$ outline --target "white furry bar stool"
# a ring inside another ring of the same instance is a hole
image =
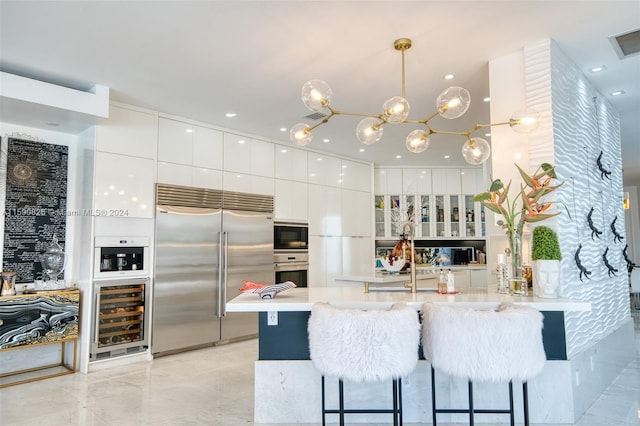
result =
[[[394,425],[402,424],[402,406],[401,377],[409,375],[417,366],[420,335],[420,326],[418,312],[404,304],[394,304],[390,310],[373,310],[367,311],[348,309],[338,309],[326,303],[315,303],[312,309],[308,324],[310,355],[313,364],[321,373],[323,425],[327,414],[339,414],[340,425],[344,425],[344,415],[351,413],[393,413]],[[343,380],[358,382],[375,382],[392,380],[393,394],[393,409],[344,409],[344,385]],[[337,376],[339,380],[339,409],[326,409],[325,404],[325,376]]]
[[[544,367],[546,359],[542,339],[542,330],[543,314],[532,308],[510,304],[501,304],[497,311],[489,310],[476,310],[425,303],[422,308],[423,345],[425,356],[431,363],[432,405],[433,426],[436,426],[436,413],[469,413],[469,424],[474,425],[474,413],[510,413],[511,425],[515,424],[512,380],[522,381],[523,388],[524,424],[529,425],[527,381],[541,372]],[[469,409],[436,409],[435,375],[434,368],[450,375],[468,379]],[[473,404],[473,381],[509,382],[510,409],[476,409]]]

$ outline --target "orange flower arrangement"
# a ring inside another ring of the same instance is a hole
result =
[[[551,186],[552,180],[556,178],[554,166],[543,162],[532,176],[528,174],[516,164],[518,170],[524,182],[517,196],[511,201],[508,194],[511,186],[511,181],[505,186],[500,179],[493,180],[488,191],[476,195],[471,201],[476,202],[482,202],[486,208],[503,216],[504,220],[497,222],[506,232],[510,239],[517,235],[521,236],[525,222],[538,222],[555,216],[560,213],[545,213],[554,202],[542,202],[542,197],[550,193],[562,185]]]

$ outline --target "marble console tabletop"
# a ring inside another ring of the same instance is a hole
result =
[[[431,291],[421,291],[414,293],[394,289],[385,291],[372,291],[365,293],[361,287],[328,287],[324,288],[295,288],[280,292],[274,300],[262,300],[256,293],[242,293],[227,303],[226,308],[227,312],[260,312],[279,311],[283,312],[310,311],[313,304],[317,302],[327,302],[337,307],[357,309],[389,309],[393,303],[403,302],[419,311],[424,302],[431,302],[439,304],[447,304],[478,309],[496,309],[501,302],[509,302],[531,306],[541,311],[591,311],[591,303],[564,298],[552,299],[544,299],[531,296],[513,296],[498,294],[494,288],[484,289],[465,289],[454,295],[441,295]]]

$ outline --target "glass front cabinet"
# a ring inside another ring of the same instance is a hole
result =
[[[426,186],[421,180],[425,175],[423,171],[412,169],[407,173],[403,168],[402,194],[376,194],[374,198],[375,224],[375,234],[377,239],[397,239],[402,232],[402,224],[409,219],[415,224],[415,238],[427,239],[432,238],[440,239],[444,238],[459,239],[465,238],[482,239],[486,234],[484,206],[480,203],[475,203],[471,201],[476,194],[483,191],[482,169],[433,169],[433,177]],[[389,176],[389,174],[380,173],[375,176]],[[394,189],[401,185],[395,183]]]

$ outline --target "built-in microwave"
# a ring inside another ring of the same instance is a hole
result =
[[[285,251],[289,252],[294,251],[308,251],[308,226],[306,223],[286,222],[274,222],[274,251]]]

